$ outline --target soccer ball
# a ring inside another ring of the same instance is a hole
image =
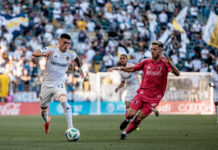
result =
[[[68,129],[67,129],[65,133],[65,137],[66,137],[68,141],[74,142],[78,141],[79,137],[80,137],[80,133],[78,129],[76,128],[70,128]]]

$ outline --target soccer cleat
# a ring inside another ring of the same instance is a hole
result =
[[[129,123],[129,122],[125,120],[121,123],[120,128],[120,130],[122,130],[126,128]]]
[[[120,139],[121,140],[126,140],[126,135],[125,134],[121,134]]]
[[[48,123],[44,123],[44,130],[47,135],[50,131],[50,127],[49,123],[50,125],[50,120],[51,120],[49,116],[49,120]]]
[[[159,117],[159,112],[156,107],[153,111],[156,117]]]

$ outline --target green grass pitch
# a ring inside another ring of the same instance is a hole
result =
[[[81,135],[78,142],[67,142],[64,134],[67,127],[66,121],[64,116],[52,116],[51,125],[51,131],[49,135],[44,135],[43,122],[40,116],[0,116],[0,150],[218,150],[218,124],[216,124],[216,119],[215,115],[161,115],[157,118],[153,115],[150,116],[143,121],[140,127],[140,131],[135,131],[128,135],[126,141],[120,141],[119,139],[121,132],[119,129],[120,122],[123,120],[124,116],[118,115],[113,116],[111,115],[106,115],[102,116],[73,116],[74,125],[80,130]]]

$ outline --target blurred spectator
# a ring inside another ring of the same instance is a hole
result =
[[[28,75],[28,70],[26,69],[23,70],[23,75],[21,76],[21,80],[23,83],[24,87],[24,91],[29,91],[29,87],[31,78],[29,74]]]
[[[194,5],[192,5],[190,9],[190,13],[191,17],[196,19],[198,15],[198,8]]]
[[[37,50],[50,45],[57,46],[59,35],[67,31],[72,37],[72,42],[71,49],[76,51],[78,55],[81,55],[84,69],[88,72],[93,72],[104,71],[111,66],[116,64],[119,60],[119,54],[124,52],[128,54],[130,63],[137,63],[142,59],[151,57],[151,53],[149,49],[151,42],[159,39],[166,29],[171,33],[166,45],[166,51],[177,67],[182,71],[189,71],[212,72],[214,65],[218,63],[217,53],[217,49],[209,46],[206,46],[202,39],[202,32],[204,29],[205,21],[209,16],[211,10],[217,13],[217,4],[211,5],[209,0],[204,1],[202,0],[195,1],[189,10],[183,27],[186,34],[175,31],[172,25],[172,19],[176,17],[185,4],[181,1],[167,0],[153,1],[127,0],[123,1],[115,0],[70,1],[66,0],[35,0],[31,1],[17,1],[14,3],[7,1],[2,2],[1,13],[15,15],[22,13],[27,16],[30,22],[30,26],[22,30],[22,33],[16,37],[6,27],[2,25],[0,29],[0,71],[9,74],[13,92],[20,90],[39,90],[46,59],[44,58],[36,59],[32,59],[31,55],[33,51]],[[68,90],[75,90],[84,88],[88,89],[87,77],[86,84],[79,80],[76,69],[74,75],[67,74]]]

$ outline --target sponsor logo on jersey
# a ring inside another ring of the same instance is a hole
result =
[[[147,69],[151,69],[150,65],[149,67],[148,65]]]
[[[156,71],[146,70],[146,74],[148,75],[155,76],[162,76],[162,72]]]
[[[158,70],[161,71],[162,67],[160,66],[158,66]]]
[[[63,67],[67,67],[68,64],[64,64],[52,61],[51,60],[51,64],[57,66]]]

